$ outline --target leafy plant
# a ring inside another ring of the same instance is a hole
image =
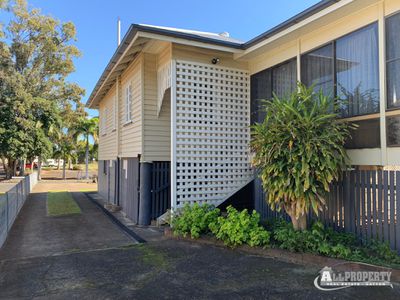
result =
[[[275,244],[280,248],[298,252],[308,252],[326,256],[346,259],[350,260],[391,266],[396,265],[400,265],[400,258],[395,251],[391,250],[389,244],[375,240],[363,245],[353,234],[334,231],[332,228],[325,228],[321,222],[316,222],[312,225],[310,230],[299,231],[295,231],[292,224],[280,220],[271,225]]]
[[[345,142],[349,135],[349,124],[339,120],[336,112],[338,108],[334,100],[320,92],[315,94],[312,87],[308,88],[299,83],[297,91],[286,97],[280,98],[275,95],[272,100],[265,101],[264,109],[266,114],[264,121],[252,126],[252,136],[251,147],[254,153],[253,165],[258,168],[263,187],[268,194],[267,200],[272,209],[284,209],[290,216],[295,230],[306,230],[306,214],[311,206],[316,214],[326,205],[324,197],[329,191],[329,184],[334,180],[338,179],[343,169],[345,169],[347,156],[344,147]]]
[[[191,206],[187,203],[180,212],[172,218],[172,227],[175,235],[181,235],[185,237],[189,234],[193,238],[199,238],[200,235],[209,232],[209,226],[211,223],[215,223],[219,215],[220,211],[212,205],[206,204],[200,205],[196,203]]]
[[[254,210],[250,215],[246,209],[241,211],[240,212],[230,205],[227,209],[227,217],[220,216],[215,222],[210,223],[210,229],[215,236],[229,246],[236,246],[244,244],[248,244],[252,247],[257,246],[264,246],[268,245],[270,236],[269,232],[264,229],[260,224],[260,215]]]

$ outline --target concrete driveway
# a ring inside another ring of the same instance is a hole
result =
[[[39,193],[28,200],[6,245],[0,252],[0,299],[32,298],[37,299],[386,299],[400,299],[400,293],[397,284],[394,289],[386,287],[376,288],[350,288],[337,292],[321,292],[314,287],[313,282],[318,273],[319,269],[283,262],[273,259],[242,253],[236,250],[205,245],[194,242],[173,240],[155,240],[149,243],[137,244],[125,235],[102,214],[101,210],[88,201],[83,193],[73,194],[83,211],[81,216],[50,218],[45,216],[44,194]]]
[[[0,260],[15,259],[19,259],[28,257],[47,256],[88,250],[122,246],[131,244],[135,242],[115,226],[107,216],[98,208],[90,202],[82,191],[88,188],[88,185],[84,183],[66,183],[62,184],[58,183],[39,183],[35,187],[33,192],[27,200],[11,230],[6,242],[0,251]],[[53,217],[48,217],[46,205],[48,190],[66,190],[71,191],[74,198],[77,203],[81,208],[82,214],[78,215],[73,215]]]

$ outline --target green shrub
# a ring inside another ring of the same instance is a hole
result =
[[[247,244],[252,247],[257,246],[264,246],[268,245],[270,236],[269,232],[264,229],[259,223],[260,217],[258,213],[254,210],[250,215],[246,209],[240,212],[231,206],[227,207],[227,217],[220,216],[215,222],[210,223],[210,228],[213,234],[227,245],[232,247],[244,244]]]
[[[182,210],[175,215],[172,220],[172,225],[173,231],[175,235],[181,235],[185,237],[189,234],[193,238],[199,238],[200,235],[209,232],[209,223],[215,223],[219,215],[220,211],[212,205],[206,204],[200,205],[196,203],[193,205],[185,204]]]
[[[272,224],[273,237],[275,242],[278,247],[292,251],[299,252],[308,252],[338,258],[383,265],[400,265],[400,258],[395,251],[391,250],[388,243],[384,243],[374,240],[364,245],[353,234],[334,231],[332,228],[325,228],[321,222],[316,222],[312,225],[311,229],[300,232],[294,230],[292,225],[283,220],[279,220]]]

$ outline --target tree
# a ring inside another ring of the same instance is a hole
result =
[[[74,139],[73,135],[67,132],[60,131],[58,141],[56,145],[55,146],[54,155],[63,159],[63,168],[62,177],[64,181],[66,178],[66,167],[67,161],[71,161],[70,160],[75,158],[75,148]]]
[[[17,160],[26,158],[32,154],[32,148],[40,159],[48,154],[48,145],[50,141],[48,134],[51,127],[57,124],[58,116],[63,110],[66,105],[78,104],[84,92],[78,85],[67,81],[67,76],[74,71],[73,60],[80,56],[80,52],[72,43],[75,39],[75,27],[71,22],[63,23],[51,17],[42,15],[38,9],[30,9],[25,1],[19,0],[6,2],[0,0],[0,7],[3,11],[11,13],[11,21],[5,26],[0,28],[0,156],[3,161],[8,177],[12,176],[15,172]],[[38,123],[42,124],[40,129],[36,128]]]
[[[88,171],[90,143],[89,142],[90,137],[92,137],[96,144],[98,137],[98,120],[97,116],[92,118],[81,118],[80,122],[78,124],[74,129],[76,132],[76,137],[78,138],[82,136],[84,138],[85,142],[85,178],[89,180],[89,171]]]
[[[323,95],[322,91],[318,93],[313,92],[313,87],[309,88],[299,84],[298,90],[287,97],[278,98],[275,94],[272,100],[265,102],[265,110],[266,116],[263,122],[253,125],[251,147],[254,152],[253,164],[258,168],[263,187],[268,195],[267,200],[272,209],[285,210],[291,218],[295,230],[306,230],[306,215],[311,207],[316,214],[326,205],[325,197],[329,191],[329,186],[332,181],[340,178],[342,172],[346,167],[347,156],[344,147],[345,142],[349,135],[349,125],[338,119],[338,115],[331,111],[337,111],[338,105],[330,98]]]

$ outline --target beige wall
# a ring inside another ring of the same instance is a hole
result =
[[[100,103],[99,108],[99,115],[101,120],[105,117],[104,114],[105,108],[107,108],[107,116],[105,124],[105,128],[100,132],[99,141],[99,160],[108,160],[115,159],[117,155],[117,149],[116,145],[117,139],[117,133],[113,126],[115,109],[114,101],[116,100],[116,90],[115,85],[107,94]],[[100,120],[101,127],[102,125]]]
[[[142,108],[143,90],[142,86],[143,82],[142,76],[143,66],[143,55],[139,55],[124,72],[121,76],[120,83],[119,108],[120,132],[119,136],[120,140],[120,144],[119,157],[137,157],[137,155],[142,153],[142,123],[143,117]],[[125,122],[125,115],[126,111],[125,104],[125,89],[130,83],[132,87],[132,101],[131,105],[132,121],[128,123]]]
[[[262,70],[272,67],[289,59],[297,57],[299,62],[300,55],[325,44],[331,41],[354,31],[374,22],[378,22],[380,17],[386,16],[400,11],[400,0],[385,0],[368,6],[356,11],[348,11],[348,15],[338,18],[331,22],[327,23],[323,26],[311,26],[306,30],[299,30],[296,38],[282,44],[276,41],[277,47],[269,47],[268,50],[248,60],[250,74],[254,74]],[[362,165],[396,165],[400,164],[400,148],[384,148],[373,149],[349,150],[348,153],[352,163]],[[381,114],[377,114],[375,117],[381,117],[381,144],[386,145],[385,111]],[[380,74],[382,85],[380,86],[385,86],[385,67],[380,62]],[[386,107],[386,98],[384,90],[381,94],[381,107]],[[380,51],[380,61],[385,61],[385,54],[384,47],[380,46]],[[391,112],[391,115],[396,114],[400,114],[400,109],[396,112]],[[370,117],[366,116],[364,117],[358,117],[355,119],[366,119]],[[360,4],[363,0],[357,0]]]
[[[142,161],[170,161],[170,100],[168,95],[165,97],[159,115],[157,109],[157,67],[161,66],[169,61],[170,55],[169,50],[161,52],[160,56],[145,53],[144,58],[144,131],[143,136],[144,150],[142,154]]]

